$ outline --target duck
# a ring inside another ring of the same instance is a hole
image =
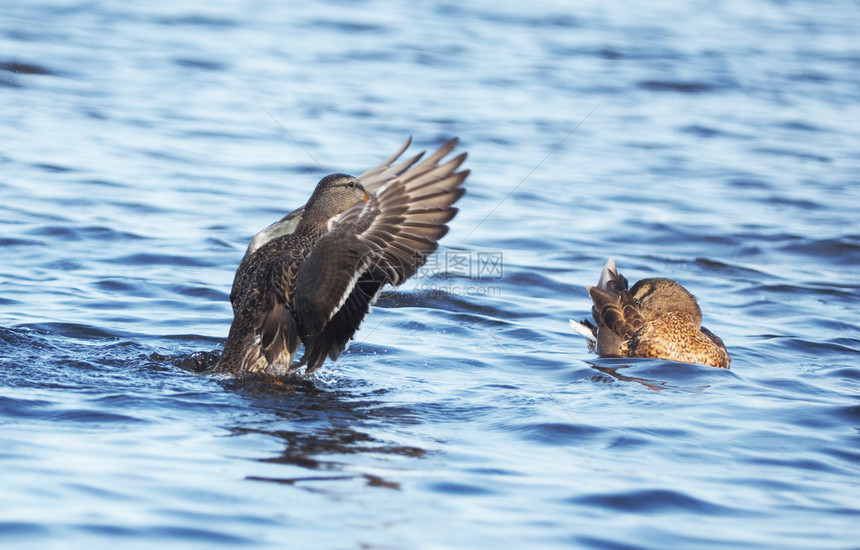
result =
[[[230,295],[234,316],[220,359],[209,372],[284,376],[304,367],[306,376],[320,368],[328,357],[335,361],[346,348],[385,285],[398,286],[415,274],[437,247],[458,209],[453,206],[465,193],[463,185],[470,171],[459,169],[468,156],[465,152],[443,161],[459,143],[452,138],[425,159],[423,152],[397,162],[411,144],[411,136],[395,154],[357,177],[342,173],[328,174],[319,181],[306,204],[257,233],[250,242],[236,272]],[[296,361],[299,346],[304,345],[302,358]]]
[[[610,258],[602,270],[597,286],[585,286],[593,303],[592,314],[594,322],[569,320],[571,327],[586,338],[590,349],[602,357],[656,358],[729,369],[731,360],[723,341],[702,325],[702,312],[694,296],[680,284],[669,278],[648,278],[638,281],[628,291],[628,281],[617,269],[614,259]]]

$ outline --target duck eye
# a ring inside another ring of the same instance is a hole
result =
[[[347,185],[348,188],[353,189],[357,186],[356,185],[355,182],[350,181]]]

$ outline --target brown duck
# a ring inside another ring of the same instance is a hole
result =
[[[416,273],[436,247],[458,209],[451,207],[466,191],[461,187],[469,170],[457,171],[466,158],[466,152],[441,164],[442,159],[456,147],[456,138],[419,163],[423,153],[394,164],[412,142],[410,138],[394,156],[356,178],[345,174],[331,174],[321,179],[307,203],[257,234],[252,240],[238,268],[230,295],[234,317],[223,353],[213,372],[284,374],[306,365],[308,374],[319,368],[327,357],[337,360],[354,334],[385,284],[397,286]],[[298,362],[294,362],[300,344],[304,344],[304,354]]]
[[[650,278],[639,281],[629,291],[627,279],[618,273],[614,260],[610,258],[603,270],[597,286],[586,286],[593,303],[592,312],[594,324],[585,319],[581,322],[570,321],[571,326],[588,339],[590,348],[603,357],[630,357],[659,358],[681,362],[707,365],[722,368],[729,368],[730,358],[721,339],[701,325],[702,314],[694,296],[678,283],[667,278]]]

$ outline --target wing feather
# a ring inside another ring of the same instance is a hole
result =
[[[411,144],[412,140],[411,135],[396,153],[381,163],[362,174],[358,178],[369,192],[373,192],[399,176],[408,170],[424,156],[424,152],[419,153],[395,165],[391,165],[398,160]],[[243,261],[265,244],[276,238],[293,233],[304,211],[304,205],[289,213],[281,219],[258,232],[251,240],[244,256]],[[237,280],[234,280],[234,293]]]
[[[466,158],[464,153],[440,166],[437,162],[456,146],[457,140],[450,140],[426,159],[385,184],[367,202],[354,204],[337,218],[328,233],[322,236],[300,269],[293,301],[299,322],[299,329],[307,351],[300,362],[308,364],[308,372],[321,365],[326,356],[336,358],[354,334],[382,287],[387,284],[400,285],[424,264],[428,255],[436,250],[438,240],[448,232],[447,224],[458,211],[451,205],[465,193],[461,186],[469,171],[456,171]]]
[[[593,302],[592,315],[597,327],[597,346],[599,354],[605,356],[624,356],[624,343],[638,330],[643,326],[645,321],[634,298],[628,289],[627,280],[617,272],[614,261],[611,257],[603,269],[597,287],[587,286],[586,288]]]
[[[411,135],[396,153],[378,165],[363,173],[358,178],[369,192],[374,192],[383,185],[405,172],[423,157],[424,152],[419,153],[397,164],[392,166],[412,143]]]

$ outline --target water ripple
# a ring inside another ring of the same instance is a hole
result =
[[[602,507],[615,513],[623,512],[652,515],[694,512],[701,514],[723,516],[738,516],[749,517],[749,511],[711,503],[694,498],[679,491],[657,490],[644,490],[609,494],[587,495],[571,500],[572,504]]]

